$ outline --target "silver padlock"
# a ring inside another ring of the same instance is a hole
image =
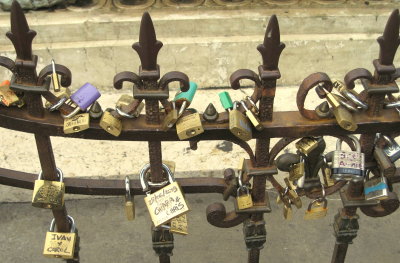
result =
[[[384,135],[381,137],[383,137],[387,144],[387,146],[383,148],[384,153],[388,156],[391,161],[394,162],[400,158],[400,147],[396,142],[395,140],[388,136]]]
[[[333,154],[332,167],[331,165],[332,174],[332,178],[337,181],[342,180],[362,181],[364,178],[364,174],[365,170],[364,166],[365,164],[364,155],[361,151],[361,147],[358,139],[353,135],[347,135],[354,143],[356,147],[356,151],[345,151],[341,150],[342,140],[338,138],[336,145],[336,149]]]
[[[370,180],[369,181],[369,176],[370,172],[369,169],[366,173],[364,184],[364,191],[365,199],[368,200],[378,199],[379,200],[387,199],[389,191],[388,188],[386,177],[384,177],[382,173],[380,177],[378,177],[374,178]]]

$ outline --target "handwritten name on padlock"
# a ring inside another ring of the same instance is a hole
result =
[[[53,257],[72,258],[76,239],[75,237],[75,233],[65,233],[47,232],[46,237],[45,245],[43,253],[46,256]]]
[[[167,222],[173,218],[178,216],[190,210],[189,209],[186,203],[182,193],[177,182],[175,182],[168,185],[156,192],[145,197],[145,202],[148,209],[153,222],[156,227]]]

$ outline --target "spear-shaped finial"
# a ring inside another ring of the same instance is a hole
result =
[[[278,69],[278,64],[280,55],[282,51],[285,47],[284,43],[280,42],[280,33],[278,21],[276,15],[272,15],[269,21],[266,31],[263,44],[260,44],[257,48],[261,54],[263,59],[263,66],[264,70],[274,70]]]
[[[382,65],[392,65],[398,47],[400,43],[399,32],[399,27],[400,23],[399,16],[399,10],[395,9],[391,14],[387,22],[383,35],[377,38],[377,40],[380,46],[379,61]]]
[[[139,42],[133,43],[132,47],[138,54],[140,58],[142,66],[142,70],[146,70],[150,71],[157,70],[157,56],[159,51],[164,44],[156,39],[156,35],[152,20],[148,12],[145,12],[142,17],[140,28]]]
[[[25,16],[21,7],[18,2],[14,0],[11,7],[11,31],[7,32],[6,35],[12,42],[16,51],[17,58],[23,60],[32,60],[32,43],[33,39],[36,35],[36,31],[30,30]]]

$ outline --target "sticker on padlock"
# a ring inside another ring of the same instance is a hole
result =
[[[64,204],[65,186],[63,180],[63,174],[61,170],[57,168],[58,177],[60,178],[60,181],[54,181],[42,180],[42,170],[39,174],[37,180],[35,180],[32,201],[32,206],[36,207],[52,209],[59,209],[63,208]]]
[[[125,179],[125,211],[126,217],[128,221],[133,221],[135,218],[135,206],[133,198],[130,191],[130,181],[128,176],[126,176]]]
[[[90,125],[90,117],[89,113],[81,113],[83,114],[79,114],[67,119],[64,119],[64,123],[63,130],[65,134],[69,134],[79,132],[88,129]]]
[[[169,221],[175,217],[179,216],[188,212],[189,208],[184,197],[181,189],[179,185],[175,180],[171,171],[168,166],[164,164],[162,165],[163,169],[168,175],[168,182],[170,183],[159,190],[153,193],[152,194],[149,187],[149,183],[146,179],[146,174],[150,169],[150,164],[146,164],[142,169],[139,175],[142,188],[146,195],[144,199],[153,223],[156,227],[161,225]]]
[[[375,200],[373,199],[382,200],[387,199],[389,191],[386,178],[382,174],[378,177],[370,179],[369,178],[370,171],[368,170],[366,173],[366,175],[364,183],[364,191],[365,199],[368,200]]]
[[[69,214],[67,217],[70,222],[71,228],[70,233],[54,232],[55,228],[55,219],[52,220],[49,231],[46,233],[46,237],[43,251],[43,255],[47,257],[52,257],[59,258],[70,259],[74,258],[74,254],[76,239],[76,228],[74,220]]]
[[[338,139],[336,145],[336,149],[333,154],[332,165],[331,169],[332,171],[332,176],[335,181],[342,180],[362,181],[364,178],[364,153],[361,152],[361,147],[359,142],[357,138],[353,135],[347,135],[354,143],[356,147],[356,152],[350,151],[345,151],[341,150],[342,139]]]

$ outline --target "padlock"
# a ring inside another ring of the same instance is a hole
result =
[[[335,97],[334,95],[329,92],[322,86],[318,86],[316,89],[318,94],[320,95],[320,93],[325,94],[328,102],[332,107],[333,109],[333,113],[336,119],[339,126],[346,130],[351,131],[355,131],[358,127],[353,118],[352,114],[343,106],[340,103]]]
[[[362,101],[361,101],[359,97],[360,95],[353,89],[347,89],[344,84],[340,81],[338,80],[334,80],[332,83],[333,87],[338,90],[340,94],[341,94],[349,100],[353,102],[355,104],[361,109],[363,110],[367,110],[368,109],[368,105]]]
[[[178,118],[182,116],[183,112],[189,107],[193,99],[198,87],[196,83],[191,81],[189,83],[189,88],[186,92],[180,91],[176,94],[173,101],[174,101],[177,108],[179,108],[178,114]]]
[[[59,258],[70,259],[74,258],[74,254],[76,238],[76,234],[75,232],[76,228],[74,220],[69,214],[67,217],[70,222],[71,228],[70,233],[58,232],[54,232],[55,228],[55,218],[51,222],[50,228],[46,235],[45,243],[43,251],[43,255],[47,257],[52,257]]]
[[[388,188],[386,177],[382,174],[378,177],[377,177],[370,179],[369,178],[370,171],[368,170],[366,173],[364,184],[364,191],[365,199],[368,200],[372,200],[376,199],[379,200],[383,200],[388,198],[389,189]]]
[[[45,102],[45,107],[50,111],[54,111],[61,107],[70,97],[71,95],[71,90],[67,87],[60,87],[60,89],[58,92],[54,92],[54,96],[56,96],[59,100],[56,104],[52,104],[48,101]]]
[[[245,113],[247,117],[255,128],[260,131],[264,129],[264,128],[257,116],[250,110],[247,108],[246,103],[242,100],[240,102],[245,111]]]
[[[394,176],[396,172],[396,167],[386,154],[383,149],[375,145],[373,154],[376,161],[380,170],[383,174],[383,175],[387,177]]]
[[[121,120],[114,116],[113,113],[115,114],[114,110],[110,108],[107,108],[103,113],[102,117],[101,117],[99,125],[102,128],[107,132],[115,136],[119,136],[122,130],[122,124]]]
[[[300,156],[300,162],[298,163],[292,164],[289,168],[289,179],[290,181],[294,181],[299,179],[304,176],[305,170],[305,163],[304,158],[301,154]]]
[[[236,196],[237,206],[240,211],[241,210],[252,207],[253,205],[253,203],[251,195],[248,188],[245,186],[241,187],[243,188],[239,187],[237,190],[237,198]],[[245,192],[244,194],[240,194],[241,192]]]
[[[170,232],[183,235],[187,235],[188,233],[188,227],[187,216],[186,214],[182,214],[182,215],[175,217],[170,221]]]
[[[10,89],[10,83],[9,81],[5,81],[1,83],[0,88],[0,100],[2,104],[8,107],[14,105],[18,104],[20,100],[18,96],[15,93],[15,92]]]
[[[284,203],[283,215],[285,220],[291,220],[293,217],[293,213],[290,203],[289,205],[285,204]]]
[[[325,186],[329,187],[335,185],[335,182],[333,178],[332,177],[332,172],[330,167],[325,163],[321,168],[323,179]]]
[[[323,138],[324,137],[303,137],[302,139],[295,143],[295,147],[302,153],[305,155],[307,155],[310,153],[319,146],[319,145],[324,143]]]
[[[178,111],[176,108],[175,102],[173,100],[172,105],[172,110],[166,114],[166,115],[162,123],[162,130],[164,131],[166,131],[174,126],[178,119]]]
[[[52,209],[60,209],[64,207],[65,185],[63,181],[63,174],[61,170],[57,167],[57,173],[60,181],[54,181],[42,180],[42,170],[39,174],[37,180],[35,180],[32,201],[32,206],[36,207]]]
[[[134,99],[132,96],[124,94],[117,101],[115,109],[118,114],[123,117],[130,118],[135,118],[139,117],[140,114],[144,107],[144,103],[140,100]]]
[[[259,110],[256,104],[252,99],[250,96],[246,96],[245,99],[245,100],[249,102],[251,106],[250,109],[255,115],[259,115]]]
[[[139,174],[141,186],[146,195],[144,199],[150,215],[153,222],[156,227],[161,225],[169,221],[175,217],[179,216],[188,212],[189,208],[184,197],[181,189],[179,185],[175,180],[171,171],[167,165],[162,164],[163,170],[167,173],[168,177],[169,184],[161,189],[155,192],[156,193],[151,193],[148,182],[145,177],[150,168],[150,164],[146,164],[142,169]]]
[[[176,128],[177,134],[180,140],[182,140],[190,138],[198,135],[204,132],[204,129],[201,122],[200,116],[198,112],[194,112],[194,113],[189,114],[179,118],[177,122],[176,123]]]
[[[96,101],[101,95],[97,89],[97,88],[90,84],[91,83],[86,83],[81,87],[76,91],[76,92],[71,95],[69,99],[63,98],[61,98],[59,102],[62,102],[67,104],[71,106],[75,106],[75,110],[74,110],[70,113],[66,115],[62,115],[63,118],[69,118],[75,115],[80,111],[86,111],[86,109]]]
[[[388,145],[383,148],[383,149],[385,153],[389,158],[392,162],[394,162],[400,158],[400,147],[395,140],[388,136],[384,135],[382,136]]]
[[[364,177],[364,153],[361,152],[361,147],[359,142],[357,138],[353,135],[347,135],[354,143],[356,147],[356,152],[350,151],[345,151],[341,150],[342,139],[338,139],[336,145],[336,149],[333,154],[332,163],[332,176],[335,181],[342,180],[362,181]]]
[[[67,134],[79,132],[88,129],[90,125],[90,117],[89,113],[81,113],[83,114],[79,114],[67,119],[64,119],[64,123],[63,130],[65,134]]]
[[[131,194],[130,189],[130,181],[128,176],[126,176],[125,179],[125,210],[126,216],[128,221],[133,221],[135,218],[135,207],[133,197]]]
[[[327,214],[327,209],[328,211],[327,204],[327,199],[324,197],[313,200],[309,205],[308,208],[305,213],[304,218],[306,220],[319,219],[325,217]]]
[[[60,85],[58,75],[55,68],[55,62],[53,58],[51,62],[52,64],[52,73],[51,77],[53,86],[54,92],[59,92],[60,90]]]

